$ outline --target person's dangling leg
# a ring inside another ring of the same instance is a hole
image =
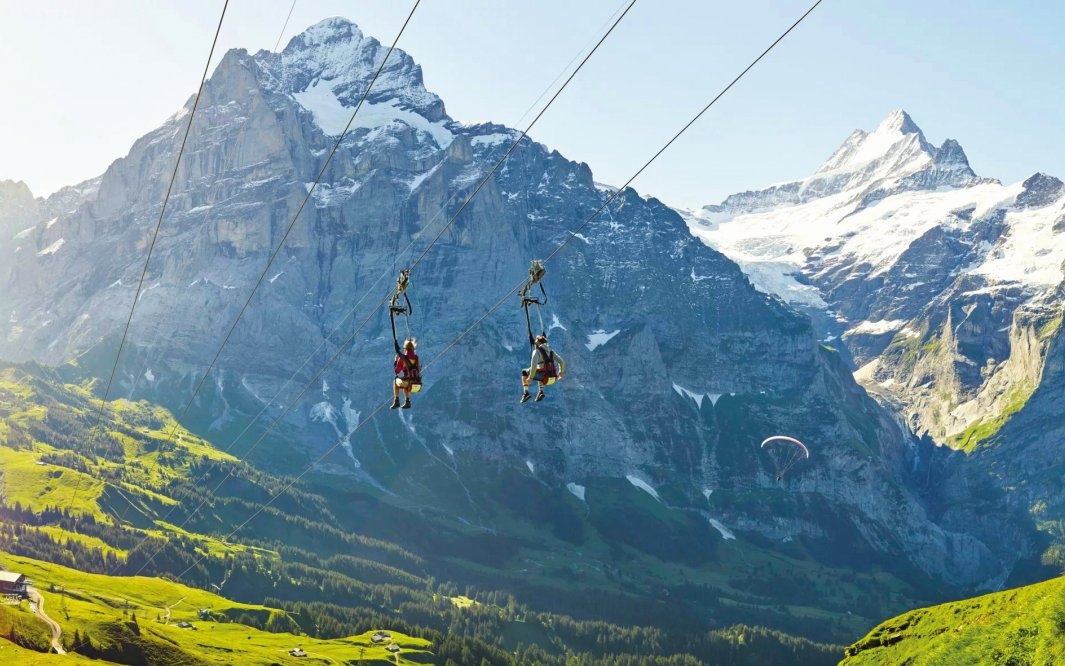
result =
[[[531,395],[529,395],[529,371],[522,369],[522,401],[523,403],[527,401]]]

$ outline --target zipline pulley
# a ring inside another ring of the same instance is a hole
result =
[[[547,336],[542,317],[541,306],[546,305],[548,301],[545,289],[541,280],[546,275],[546,270],[541,260],[533,259],[529,271],[530,278],[520,291],[521,306],[525,311],[529,341],[530,345],[535,346],[535,337],[531,326],[530,305],[535,305],[542,335]],[[535,285],[538,285],[541,293],[540,297],[529,295]]]

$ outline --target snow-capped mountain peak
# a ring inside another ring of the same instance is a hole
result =
[[[903,170],[908,174],[930,164],[936,155],[936,149],[928,143],[920,129],[903,109],[898,109],[889,114],[873,132],[855,131],[817,171],[817,176],[843,172],[859,172],[871,165],[891,167],[895,171]]]
[[[362,31],[352,22],[341,17],[333,17],[322,20],[291,39],[284,51],[300,47],[297,45],[314,46],[332,42],[361,42],[364,38]]]
[[[338,135],[372,80],[373,86],[362,110],[363,126],[372,127],[398,121],[428,132],[442,148],[451,141],[446,126],[451,124],[440,98],[425,89],[421,68],[404,50],[394,49],[379,77],[373,78],[389,50],[377,40],[365,36],[355,24],[343,18],[330,18],[320,22],[293,38],[280,54],[260,52],[257,56],[267,90],[293,96],[303,107],[312,112],[318,125],[329,135]]]
[[[892,270],[911,246],[936,227],[952,233],[967,233],[973,221],[982,220],[975,228],[990,229],[999,209],[1046,207],[1065,195],[1065,186],[1057,179],[1038,173],[1022,185],[1006,187],[994,180],[976,177],[959,142],[947,138],[939,149],[928,142],[920,128],[902,108],[890,113],[872,133],[856,129],[813,176],[797,182],[731,196],[718,206],[708,206],[688,219],[693,232],[741,263],[759,286],[797,304],[822,305],[820,295],[808,284],[796,283],[793,276],[801,272],[815,280],[856,269],[868,278]],[[995,245],[995,237],[965,240],[978,248]],[[1049,240],[1039,238],[1038,247],[1048,246]]]
[[[883,120],[874,133],[879,133],[894,132],[904,134],[916,134],[923,135],[920,129],[904,109],[900,108],[894,110]]]
[[[947,139],[939,149],[929,143],[918,126],[905,111],[898,109],[889,114],[872,133],[856,129],[814,174],[802,180],[775,185],[765,189],[731,195],[720,204],[703,207],[700,217],[718,223],[737,215],[762,212],[786,205],[799,205],[843,195],[836,199],[832,207],[841,210],[859,210],[894,193],[909,191],[931,190],[942,187],[969,187],[996,181],[979,178],[971,169],[960,145],[952,139]]]

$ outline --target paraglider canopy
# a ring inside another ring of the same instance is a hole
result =
[[[787,472],[797,463],[801,460],[809,458],[809,451],[805,444],[792,437],[781,435],[777,435],[766,438],[759,447],[765,451],[773,463],[776,474],[776,478],[779,482]]]

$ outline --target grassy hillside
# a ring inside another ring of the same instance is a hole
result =
[[[348,661],[419,663],[427,662],[429,641],[389,631],[391,640],[375,644],[371,639],[375,631],[329,641],[287,632],[272,633],[245,624],[250,621],[269,626],[288,626],[296,630],[300,625],[283,610],[259,605],[238,603],[207,592],[162,579],[141,577],[113,577],[85,573],[27,558],[0,554],[0,566],[28,575],[45,597],[45,611],[64,628],[63,645],[124,664],[146,659],[149,663],[196,664],[233,664],[238,653],[241,664],[258,664]],[[34,620],[26,603],[18,607],[0,607],[0,613],[23,626],[15,635],[47,644],[40,631],[44,623]],[[287,653],[298,646],[309,655],[301,660]],[[401,649],[394,654],[385,648],[392,643]],[[200,609],[210,611],[204,618]]]
[[[1008,664],[1013,666],[1065,664],[1065,579],[1060,578],[1028,586],[912,611],[882,623],[862,639],[845,649],[847,657],[842,663],[847,666],[907,664],[911,665],[960,666],[974,664]]]
[[[769,625],[829,641],[856,636],[868,626],[855,603],[868,588],[890,589],[888,607],[904,607],[909,593],[880,572],[842,577],[813,561],[797,542],[791,553],[772,553],[745,541],[725,541],[697,515],[673,510],[625,482],[590,480],[587,505],[565,490],[550,489],[519,470],[473,490],[485,524],[508,525],[504,533],[462,521],[452,507],[405,505],[394,497],[333,474],[309,474],[298,486],[243,464],[175,425],[170,414],[149,404],[120,401],[100,405],[86,387],[66,384],[52,371],[31,366],[0,366],[0,550],[31,571],[48,597],[47,584],[67,585],[66,608],[66,637],[88,633],[92,646],[81,652],[132,664],[149,649],[155,661],[216,658],[249,639],[243,626],[265,634],[253,639],[275,651],[298,640],[343,641],[383,628],[421,641],[439,663],[563,664],[576,658],[587,664],[639,662],[650,653],[662,664],[830,664],[843,649],[748,625]],[[173,628],[179,615],[221,601],[195,597],[210,589],[224,593],[227,621],[209,625],[217,642]],[[828,610],[813,606],[807,590],[836,589]],[[19,631],[24,648],[48,649],[30,629]],[[639,530],[616,534],[619,510]],[[426,473],[426,483],[453,483],[454,476]],[[171,588],[161,576],[180,581],[189,598]],[[886,614],[878,604],[862,611],[866,617]],[[160,621],[167,604],[173,605],[171,623]],[[63,566],[83,572],[71,581]],[[458,487],[459,503],[471,496]],[[463,595],[476,603],[452,602]]]

